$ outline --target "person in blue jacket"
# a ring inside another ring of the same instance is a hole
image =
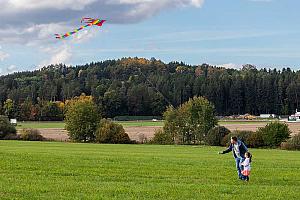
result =
[[[238,138],[234,136],[232,137],[231,138],[231,143],[229,147],[225,150],[221,152],[218,153],[220,154],[224,154],[228,153],[232,151],[235,159],[236,165],[237,170],[239,179],[244,180],[245,180],[245,177],[242,175],[241,170],[242,172],[242,167],[241,163],[245,160],[245,153],[249,151],[248,150],[245,144],[240,140],[238,140]]]

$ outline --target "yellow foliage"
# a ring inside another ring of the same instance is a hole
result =
[[[58,107],[62,110],[64,110],[65,104],[64,102],[58,101],[56,103]]]
[[[93,101],[93,97],[91,96],[86,96],[83,92],[79,97],[77,96],[69,100],[66,100],[64,106],[65,107],[66,107],[74,103],[79,101],[82,102],[91,102]]]

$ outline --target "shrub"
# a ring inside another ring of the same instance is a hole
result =
[[[295,135],[291,138],[281,144],[281,148],[287,150],[300,150],[300,134],[296,134],[298,135]]]
[[[41,134],[38,130],[34,129],[25,129],[21,130],[20,136],[20,140],[29,141],[42,141],[46,140]]]
[[[251,133],[247,139],[246,144],[247,142],[248,147],[255,148],[261,147],[265,146],[262,135],[260,132],[254,132],[252,133]]]
[[[137,141],[136,142],[141,144],[148,143],[148,138],[144,135],[146,134],[140,133],[138,134],[137,135]]]
[[[6,135],[3,139],[4,140],[19,140],[20,139],[20,135],[19,135],[15,133],[10,133]]]
[[[242,141],[248,146],[249,137],[255,133],[252,131],[239,131],[237,130],[225,136],[222,140],[222,146],[229,146],[230,144],[230,138],[234,136],[235,136],[240,140]]]
[[[171,135],[164,131],[160,129],[158,129],[157,131],[156,129],[154,136],[151,140],[150,143],[153,144],[158,144],[165,145],[174,144],[173,138],[172,135]]]
[[[220,146],[224,137],[230,133],[230,130],[223,126],[219,126],[212,128],[207,134],[204,138],[205,143],[212,146]]]
[[[8,117],[0,115],[0,139],[4,139],[7,135],[16,135],[16,129],[9,121]]]
[[[131,143],[131,141],[127,133],[125,133],[125,131],[122,125],[114,123],[109,120],[105,119],[102,119],[100,122],[96,132],[96,142],[101,143],[123,144],[125,144]]]
[[[66,113],[66,130],[67,130],[71,140],[73,140],[79,142],[94,141],[95,139],[95,131],[96,131],[100,116],[98,114],[96,105],[90,100],[74,100],[73,102],[69,103]]]
[[[272,122],[274,123],[271,123],[262,128],[259,128],[259,130],[257,132],[262,135],[262,137],[265,146],[273,147],[278,146],[283,142],[287,140],[290,136],[291,132],[289,129],[287,124],[276,122]]]

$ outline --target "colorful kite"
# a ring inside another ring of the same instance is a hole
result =
[[[58,39],[62,39],[74,34],[87,27],[94,26],[99,26],[99,27],[103,25],[103,24],[106,20],[97,19],[89,18],[82,18],[81,21],[81,23],[85,23],[86,25],[81,26],[80,28],[76,29],[75,30],[71,32],[66,32],[68,33],[61,35],[63,34],[55,34],[56,38]]]

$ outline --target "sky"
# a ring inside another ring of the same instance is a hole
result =
[[[77,65],[110,59],[118,59],[124,57],[142,57],[149,58],[154,57],[165,62],[182,61],[188,64],[196,65],[204,63],[231,68],[238,68],[245,64],[252,64],[258,67],[277,68],[290,67],[296,70],[300,67],[300,23],[299,0],[84,0],[0,0],[0,75],[6,74],[18,71],[33,70],[52,64],[63,63],[69,65]],[[102,27],[90,27],[77,34],[62,40],[57,40],[53,34],[69,32],[82,25],[79,20],[83,17],[99,18],[108,20]]]

